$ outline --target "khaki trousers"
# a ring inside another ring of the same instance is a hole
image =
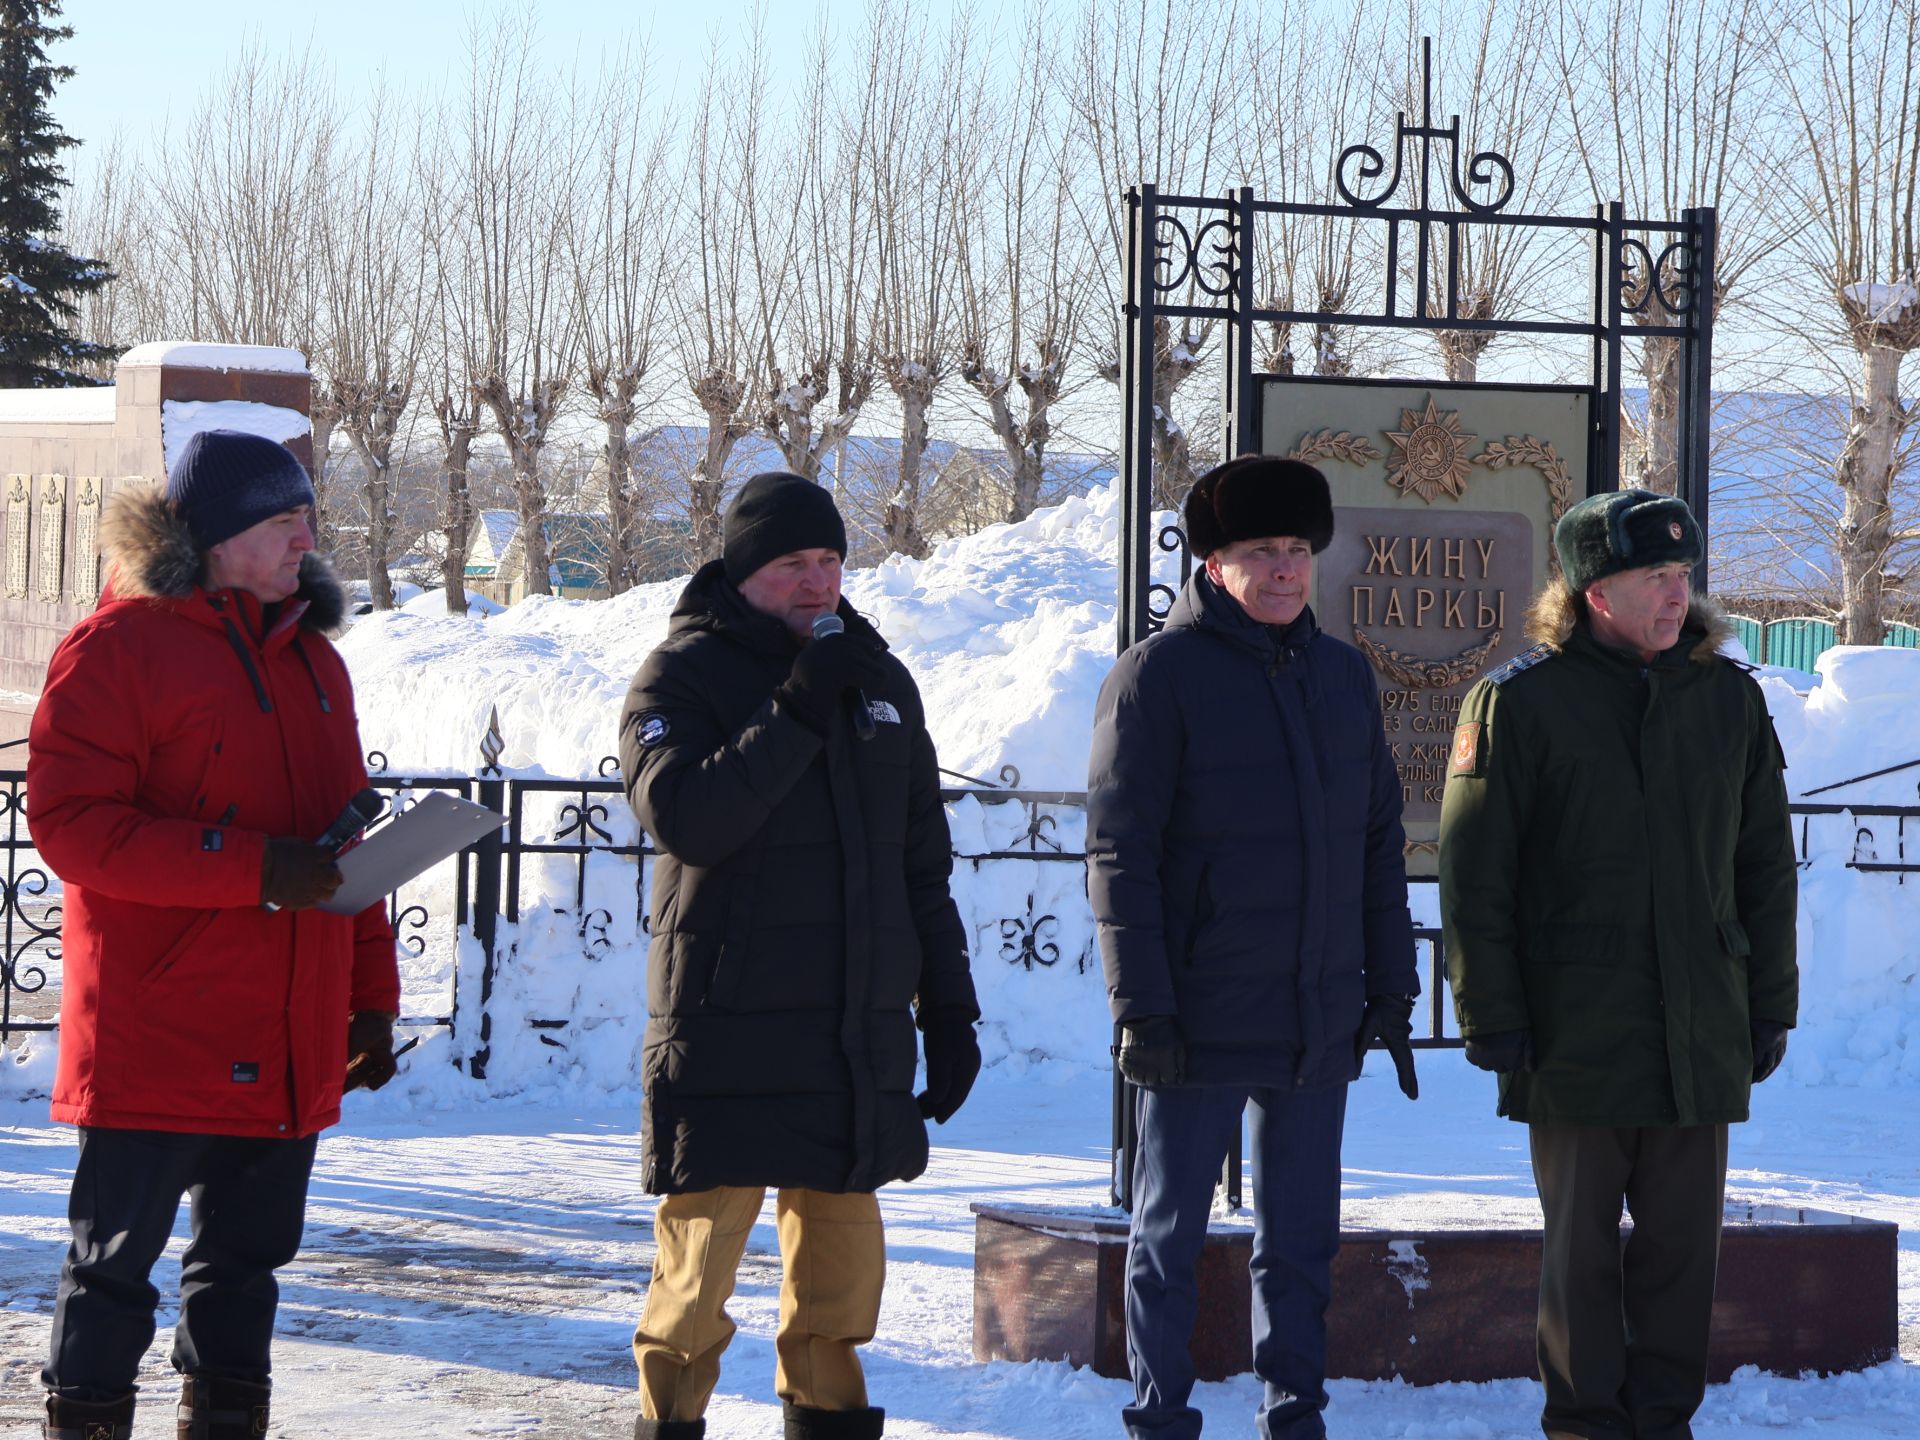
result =
[[[776,1341],[776,1394],[785,1402],[825,1410],[865,1409],[869,1401],[856,1347],[872,1340],[877,1327],[885,1270],[884,1236],[877,1198],[873,1193],[839,1194],[783,1187],[776,1194],[776,1222],[783,1267]],[[719,1379],[721,1357],[737,1328],[724,1309],[733,1292],[737,1268],[767,1192],[759,1187],[723,1187],[662,1198],[655,1217],[656,1258],[643,1313],[633,1339],[643,1419],[692,1420],[702,1417]]]

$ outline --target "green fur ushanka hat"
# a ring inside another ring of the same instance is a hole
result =
[[[1597,580],[1627,570],[1676,563],[1697,564],[1705,550],[1701,530],[1689,507],[1679,498],[1636,488],[1593,495],[1568,509],[1554,528],[1554,543],[1567,584],[1576,594]]]

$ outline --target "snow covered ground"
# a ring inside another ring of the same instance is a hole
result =
[[[397,1435],[626,1437],[635,1411],[629,1340],[651,1261],[651,1200],[639,1192],[635,1105],[627,1096],[593,1108],[523,1105],[401,1116],[355,1101],[346,1124],[322,1141],[304,1252],[283,1276],[275,1433],[322,1439]],[[893,1436],[1060,1440],[1115,1436],[1128,1386],[1059,1364],[976,1363],[971,1359],[973,1201],[989,1200],[1088,1205],[1105,1202],[1108,1075],[1095,1067],[1049,1062],[989,1069],[962,1114],[941,1130],[928,1176],[882,1191],[889,1230],[889,1277],[880,1334],[869,1353],[870,1388]],[[1757,1094],[1755,1121],[1733,1132],[1732,1196],[1810,1205],[1899,1222],[1902,1359],[1861,1374],[1806,1380],[1747,1373],[1712,1391],[1695,1430],[1702,1440],[1786,1435],[1852,1440],[1920,1434],[1920,1161],[1909,1113],[1874,1091],[1767,1085]],[[1422,1100],[1404,1102],[1377,1056],[1352,1096],[1346,1148],[1346,1220],[1355,1229],[1538,1223],[1522,1127],[1492,1117],[1492,1082],[1450,1051],[1421,1054]],[[29,1420],[60,1253],[73,1140],[31,1102],[0,1105],[0,1425]],[[1335,1440],[1440,1437],[1511,1440],[1537,1436],[1537,1386],[1518,1380],[1480,1386],[1335,1382],[1328,1427]],[[733,1314],[740,1326],[709,1418],[712,1440],[778,1435],[779,1410],[771,1395],[778,1267],[769,1206],[743,1265]],[[1246,1377],[1198,1388],[1210,1435],[1250,1436],[1258,1387]],[[171,1435],[170,1298],[142,1378],[150,1400],[135,1436]],[[179,1236],[155,1278],[167,1297],[177,1281]]]

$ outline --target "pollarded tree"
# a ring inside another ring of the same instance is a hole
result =
[[[59,244],[59,192],[69,184],[59,158],[62,150],[79,143],[61,130],[47,107],[55,85],[74,72],[47,60],[47,45],[71,37],[72,27],[47,23],[61,14],[60,0],[0,0],[0,388],[53,387],[98,383],[83,368],[111,360],[116,352],[76,335],[77,298],[98,290],[113,277],[101,262],[72,253]]]

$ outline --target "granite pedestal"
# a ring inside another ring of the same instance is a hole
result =
[[[1335,1264],[1329,1324],[1329,1375],[1336,1378],[1401,1379],[1414,1385],[1534,1376],[1534,1331],[1542,1233],[1518,1230],[1345,1231]],[[1711,1379],[1719,1381],[1746,1364],[1785,1375],[1863,1369],[1898,1353],[1896,1226],[1830,1212],[1743,1204],[1727,1210],[1715,1303]],[[1123,1296],[1126,1219],[1119,1211],[976,1204],[974,1358],[1065,1360],[1117,1379],[1126,1375]],[[1199,1268],[1200,1305],[1192,1352],[1201,1379],[1218,1380],[1250,1369],[1249,1226],[1219,1220],[1211,1227]]]

